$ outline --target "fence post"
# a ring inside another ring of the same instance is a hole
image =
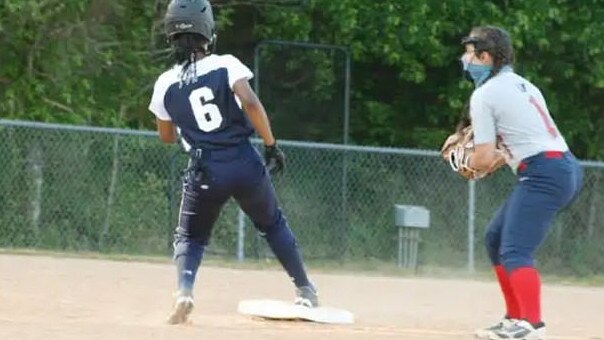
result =
[[[237,227],[238,225],[237,234],[237,258],[238,262],[243,262],[245,259],[245,248],[244,250],[245,244],[245,213],[240,209],[238,209],[238,220]]]
[[[345,54],[346,58],[345,81],[344,117],[343,136],[343,144],[347,145],[349,141],[350,101],[351,73],[351,56],[349,48],[342,48],[342,50]],[[343,154],[342,181],[342,219],[344,224],[343,229],[345,235],[348,235],[348,230],[350,227],[348,216],[348,159],[349,153],[345,150]],[[347,237],[344,244],[346,248],[348,248],[349,238]],[[342,249],[343,253],[348,249]]]
[[[468,271],[472,274],[475,270],[475,207],[475,191],[476,185],[474,180],[470,180],[468,183],[468,258],[467,262],[468,266]]]

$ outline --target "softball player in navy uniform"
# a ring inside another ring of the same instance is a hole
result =
[[[316,290],[308,278],[294,237],[280,208],[267,169],[280,172],[284,165],[284,156],[276,144],[264,108],[247,82],[254,74],[234,56],[211,54],[216,38],[214,20],[210,3],[206,0],[171,0],[165,18],[165,29],[177,64],[157,78],[149,109],[155,115],[160,138],[163,142],[172,143],[176,140],[176,129],[180,130],[183,144],[190,154],[189,166],[186,171],[179,217],[174,244],[174,258],[177,266],[178,292],[174,308],[167,321],[172,324],[184,323],[192,311],[194,280],[213,227],[225,202],[232,196],[264,237],[296,287],[296,303],[310,307],[318,306]],[[255,129],[264,142],[264,155],[266,166],[248,139]]]
[[[509,152],[508,164],[517,175],[517,181],[511,193],[499,209],[488,226],[485,237],[486,246],[502,291],[506,305],[506,316],[499,324],[476,332],[478,337],[489,339],[545,339],[545,327],[541,315],[540,277],[534,263],[534,253],[542,242],[551,223],[557,212],[571,202],[581,188],[582,170],[550,115],[544,97],[537,87],[512,70],[513,48],[509,34],[501,28],[487,26],[474,28],[462,42],[466,50],[461,59],[466,73],[477,85],[470,99],[470,117],[474,132],[475,151],[472,155],[457,158],[460,163],[477,170],[486,170],[498,156],[496,140],[499,135]]]

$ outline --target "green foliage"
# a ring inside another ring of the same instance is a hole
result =
[[[504,26],[512,33],[517,51],[516,69],[541,88],[561,129],[578,155],[584,158],[604,159],[604,22],[604,3],[598,0],[576,1],[554,0],[515,1],[424,0],[420,1],[310,0],[303,7],[255,6],[221,6],[216,10],[220,36],[218,53],[234,53],[250,65],[253,47],[260,40],[277,39],[349,46],[353,60],[351,140],[359,144],[436,148],[458,119],[460,110],[471,90],[470,84],[462,80],[457,59],[461,51],[459,40],[473,25],[492,24]],[[161,16],[168,0],[135,2],[123,0],[106,1],[102,0],[5,0],[0,5],[0,62],[0,116],[12,118],[82,124],[139,128],[153,128],[153,118],[146,108],[154,81],[167,65],[167,51],[162,32]],[[276,117],[275,130],[281,138],[340,141],[342,123],[335,118],[341,115],[343,99],[339,90],[343,83],[342,64],[327,53],[288,58],[278,53],[274,57],[262,56],[277,68],[280,57],[282,69],[304,78],[284,80],[284,85],[298,85],[287,92],[277,89],[272,98],[269,90],[265,92],[269,110]],[[271,76],[268,68],[261,76],[265,79]],[[277,83],[280,73],[274,73]]]
[[[256,27],[260,38],[291,39],[350,46],[354,60],[353,91],[353,137],[357,143],[436,148],[458,119],[462,104],[469,95],[471,87],[462,80],[457,59],[461,52],[459,41],[474,25],[492,24],[506,27],[513,36],[517,54],[516,69],[537,84],[545,94],[552,113],[572,146],[581,157],[603,159],[604,152],[604,115],[602,98],[604,94],[604,24],[598,18],[604,16],[604,3],[597,1],[574,2],[550,0],[528,1],[405,1],[389,0],[377,2],[358,0],[314,0],[306,10],[268,11],[263,14],[264,21]],[[300,22],[312,22],[310,28]]]
[[[146,109],[155,78],[166,68],[166,51],[160,18],[167,1],[163,0],[141,2],[93,0],[84,1],[78,0],[56,1],[8,0],[0,5],[0,42],[4,48],[0,52],[1,67],[0,72],[0,111],[3,117],[32,120],[106,126],[150,127],[153,121],[150,113]]]

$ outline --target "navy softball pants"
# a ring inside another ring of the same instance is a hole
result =
[[[582,185],[582,169],[575,157],[569,152],[548,151],[523,159],[518,168],[516,185],[508,198],[499,208],[486,230],[485,241],[490,259],[494,266],[502,264],[508,273],[520,267],[534,267],[534,253],[544,239],[553,219],[558,211],[571,203],[578,193]]]
[[[205,169],[203,177],[200,182],[190,181],[184,183],[178,225],[176,229],[174,245],[174,257],[179,268],[179,290],[184,291],[192,291],[196,273],[205,247],[208,243],[215,223],[224,205],[232,196],[252,221],[260,233],[267,241],[270,247],[297,287],[310,285],[297,246],[296,240],[278,204],[275,191],[269,175],[259,154],[249,142],[237,146],[219,150],[204,150],[201,154],[201,159]]]

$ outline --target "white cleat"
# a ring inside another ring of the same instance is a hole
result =
[[[194,301],[192,297],[184,295],[177,297],[173,310],[167,320],[167,323],[172,325],[177,324],[181,324],[187,322],[188,318],[194,307]]]
[[[493,332],[490,337],[491,340],[502,340],[500,339],[509,340],[511,339],[516,340],[546,340],[546,329],[545,324],[541,323],[539,326],[535,327],[530,323],[524,320],[518,320],[510,325],[498,331]]]
[[[486,328],[482,329],[475,330],[474,334],[476,339],[485,340],[489,340],[493,332],[499,331],[511,325],[517,321],[518,320],[505,318],[501,320],[501,321],[494,325]]]

